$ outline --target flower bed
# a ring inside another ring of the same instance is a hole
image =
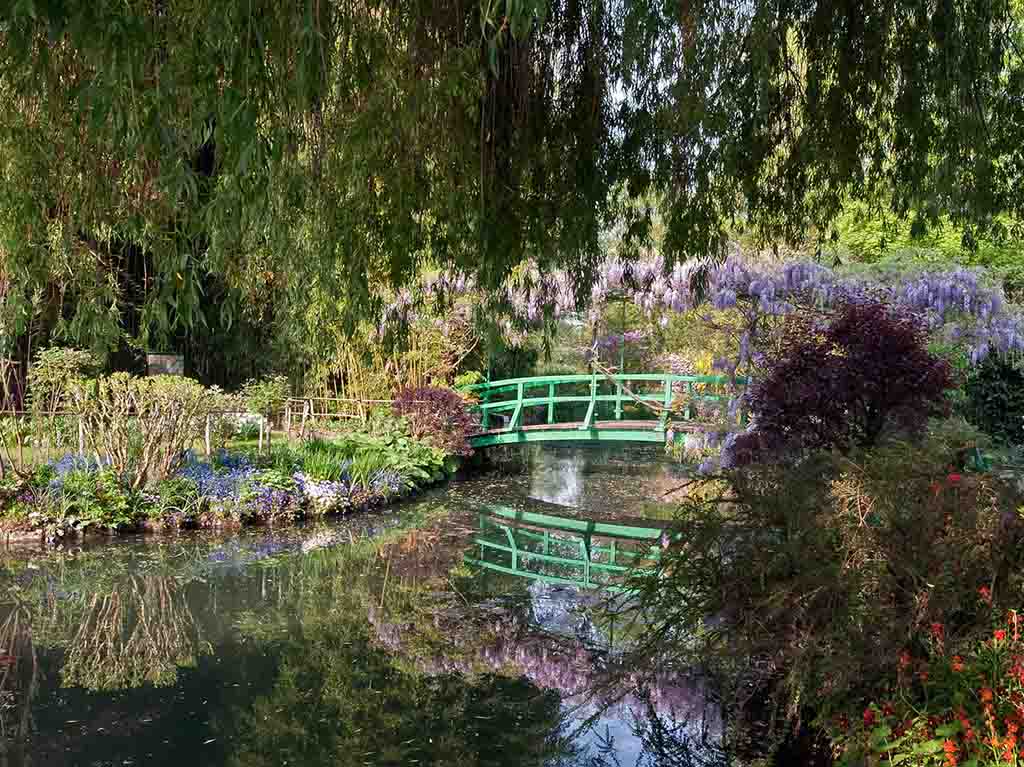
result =
[[[172,529],[280,523],[362,510],[392,502],[450,475],[458,465],[444,451],[428,443],[405,437],[393,439],[351,433],[339,442],[313,441],[294,448],[278,448],[264,455],[238,451],[221,451],[208,461],[188,452],[178,471],[168,479],[137,490],[108,466],[80,456],[69,455],[39,468],[29,480],[8,488],[1,525],[8,533],[27,533],[53,540],[91,530],[110,533],[143,529]]]
[[[933,622],[929,631],[927,656],[916,658],[907,650],[893,660],[894,685],[888,698],[871,702],[861,711],[836,715],[831,722],[831,738],[836,747],[839,764],[892,765],[940,765],[944,767],[996,765],[1020,765],[1024,760],[1021,741],[1024,719],[1024,615],[1011,609],[1005,617],[997,620],[989,636],[954,647],[947,646],[945,625]],[[992,608],[992,595],[987,586],[978,589],[979,602]]]

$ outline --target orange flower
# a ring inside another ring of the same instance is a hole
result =
[[[964,670],[964,666],[961,655],[954,655],[952,661],[952,670],[955,672],[961,672]]]
[[[983,687],[980,691],[980,697],[983,702],[991,702],[993,699],[993,692],[991,688],[987,687]]]
[[[946,739],[943,744],[943,749],[945,756],[945,763],[946,767],[956,767],[957,763],[957,756],[958,748],[955,742],[949,739]]]

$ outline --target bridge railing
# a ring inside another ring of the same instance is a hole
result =
[[[698,403],[725,404],[734,396],[733,387],[746,385],[746,379],[723,376],[694,376],[667,374],[636,373],[609,376],[593,374],[546,376],[500,380],[473,386],[471,390],[480,400],[478,406],[483,431],[491,429],[494,415],[509,414],[509,422],[502,427],[512,432],[523,427],[528,410],[539,411],[548,424],[558,423],[555,410],[558,405],[587,405],[586,414],[579,427],[582,431],[590,429],[597,418],[601,403],[611,403],[614,420],[623,420],[627,408],[652,410],[657,413],[660,427],[664,428],[671,407],[677,396],[683,396],[682,420],[690,421],[695,417]],[[573,388],[571,394],[565,391],[567,387]]]
[[[489,570],[551,583],[588,588],[618,589],[617,582],[635,568],[649,566],[659,561],[661,553],[660,539],[666,534],[664,526],[651,525],[640,522],[620,523],[556,516],[515,510],[502,507],[493,507],[479,515],[478,535],[472,541],[478,549],[477,556],[464,555],[467,563]]]

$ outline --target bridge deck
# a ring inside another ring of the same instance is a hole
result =
[[[513,431],[529,432],[534,431],[585,431],[589,429],[608,431],[620,430],[625,431],[641,431],[646,430],[654,432],[663,433],[666,427],[656,420],[603,420],[592,422],[589,427],[584,428],[584,421],[558,423],[525,425]],[[713,425],[692,422],[674,423],[670,425],[676,432],[699,431],[706,429]],[[512,433],[507,427],[500,427],[477,432],[471,437]]]

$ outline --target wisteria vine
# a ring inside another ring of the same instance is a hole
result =
[[[849,273],[810,261],[769,264],[757,263],[735,252],[720,263],[693,261],[668,268],[661,256],[631,263],[613,259],[605,262],[582,307],[571,275],[563,270],[542,274],[534,264],[522,270],[498,293],[476,299],[501,310],[498,325],[511,333],[538,326],[544,320],[584,315],[591,322],[597,322],[602,308],[611,300],[629,300],[649,317],[702,309],[737,310],[742,319],[735,359],[716,361],[716,367],[729,375],[758,361],[758,348],[769,318],[783,317],[801,308],[828,311],[845,302],[882,301],[910,310],[922,317],[938,339],[963,349],[974,365],[993,352],[1006,353],[1024,350],[1024,319],[1018,310],[1006,302],[1002,289],[980,269],[957,268],[877,275]],[[385,311],[384,322],[409,321],[422,306],[477,292],[472,278],[441,274],[428,279],[416,293],[405,291]],[[710,311],[702,317],[713,323]]]

